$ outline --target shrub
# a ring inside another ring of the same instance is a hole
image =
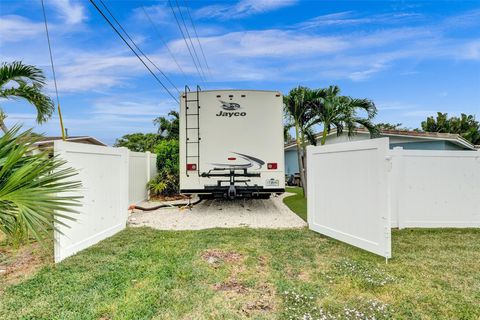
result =
[[[157,164],[158,174],[147,184],[152,195],[171,195],[179,192],[179,141],[172,139],[170,140],[163,140],[156,146],[155,151],[157,158]]]
[[[34,154],[30,148],[33,138],[29,130],[18,135],[19,127],[15,127],[0,137],[0,232],[4,233],[10,243],[18,244],[32,236],[39,239],[41,235],[53,227],[59,217],[73,219],[68,213],[74,212],[72,206],[78,205],[77,199],[80,197],[61,195],[66,192],[70,192],[80,187],[80,182],[68,179],[77,174],[73,169],[64,167],[65,162],[55,157],[51,158],[46,152]]]
[[[155,148],[155,152],[157,156],[157,168],[159,171],[166,170],[170,173],[178,175],[179,169],[179,140],[161,140]]]

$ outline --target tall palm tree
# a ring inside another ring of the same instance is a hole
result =
[[[158,126],[158,133],[162,136],[168,139],[179,139],[179,113],[173,110],[168,113],[169,118],[162,116],[155,118],[153,121],[156,126]]]
[[[312,100],[314,96],[314,92],[310,88],[298,86],[300,87],[292,89],[287,96],[284,96],[284,109],[287,120],[286,128],[295,128],[295,139],[297,147],[297,157],[300,176],[305,198],[307,194],[306,159],[306,148],[307,140],[315,146],[316,142],[313,131],[313,127],[315,124],[314,114],[312,111]]]
[[[0,66],[0,98],[11,99],[24,99],[33,105],[37,111],[37,123],[42,123],[49,119],[52,115],[54,110],[54,104],[50,97],[44,94],[41,90],[44,88],[46,79],[42,70],[30,65],[26,65],[19,61],[15,61],[11,63],[2,63]],[[6,115],[0,108],[0,128],[6,133],[8,130],[4,122]]]
[[[324,89],[315,90],[314,107],[315,119],[314,123],[323,125],[321,141],[321,145],[325,145],[327,134],[335,127],[338,135],[342,134],[345,129],[349,137],[355,134],[355,130],[358,125],[365,127],[373,137],[378,134],[378,128],[373,124],[372,120],[378,112],[375,105],[371,100],[365,99],[358,99],[340,95],[340,90],[338,86],[331,86]],[[363,117],[358,113],[364,113]]]

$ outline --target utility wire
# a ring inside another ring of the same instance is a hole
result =
[[[185,78],[187,77],[182,68],[173,54],[170,49],[168,45],[161,35],[158,29],[151,18],[148,14],[144,6],[142,4],[142,8],[144,13],[154,30],[161,41],[166,48],[171,57]]]
[[[111,12],[103,1],[104,0],[99,0],[108,13],[113,19],[138,51],[151,63],[163,76],[175,89],[178,93],[180,96],[180,92],[178,89],[160,68],[142,51],[135,42],[130,36],[120,23],[115,17],[112,12]]]
[[[112,23],[108,18],[96,4],[93,0],[89,0],[96,9],[102,16],[111,27],[124,42],[130,49],[141,62],[148,70],[157,81],[167,92],[178,104],[179,102],[178,100],[170,91],[162,82],[157,76],[148,66],[139,55],[126,40]]]
[[[184,0],[184,1],[186,8],[187,13],[192,25],[196,38],[200,48],[203,59],[209,75],[211,78],[211,71],[209,66],[202,46],[196,29],[193,19],[190,12],[189,6],[187,0]]]
[[[172,0],[168,0],[169,5],[176,21],[178,27],[180,31],[185,42],[187,48],[189,52],[193,62],[198,73],[203,82],[205,83],[205,82],[202,77],[202,75],[193,56],[192,52],[189,46],[182,28],[181,27],[178,19],[172,4],[171,1]]]
[[[59,97],[55,71],[52,51],[51,46],[50,37],[49,33],[47,20],[45,7],[44,2],[45,1],[41,0],[42,10],[43,12],[44,22],[46,33],[50,59],[53,77],[57,103],[57,107],[61,129],[62,140],[66,140],[61,110]]]
[[[188,30],[187,24],[186,23],[180,6],[178,0],[175,0],[176,5],[178,9],[184,27],[188,38],[192,48],[193,48],[193,51],[198,63],[204,79],[206,79],[206,77],[200,60],[198,56],[194,45],[191,38],[190,33]]]

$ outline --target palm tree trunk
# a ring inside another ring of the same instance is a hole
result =
[[[304,182],[303,186],[304,194],[305,199],[307,196],[307,181],[308,177],[306,173],[307,173],[307,157],[304,132],[302,129],[300,132],[301,137],[302,155],[303,164]]]
[[[326,141],[326,139],[328,132],[328,127],[324,122],[324,126],[322,134],[321,145],[325,145]]]
[[[297,121],[295,121],[296,140],[297,150],[297,156],[299,169],[300,177],[301,182],[304,194],[304,197],[306,197],[306,185],[302,156],[303,151],[300,140],[299,125]]]

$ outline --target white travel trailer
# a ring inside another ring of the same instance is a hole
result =
[[[283,127],[283,105],[281,93],[276,91],[242,90],[215,90],[201,91],[197,85],[197,91],[192,91],[187,87],[181,96],[180,109],[180,192],[186,194],[213,195],[217,197],[226,197],[232,199],[238,197],[268,197],[272,193],[283,193],[285,185],[283,146],[284,148]]]

